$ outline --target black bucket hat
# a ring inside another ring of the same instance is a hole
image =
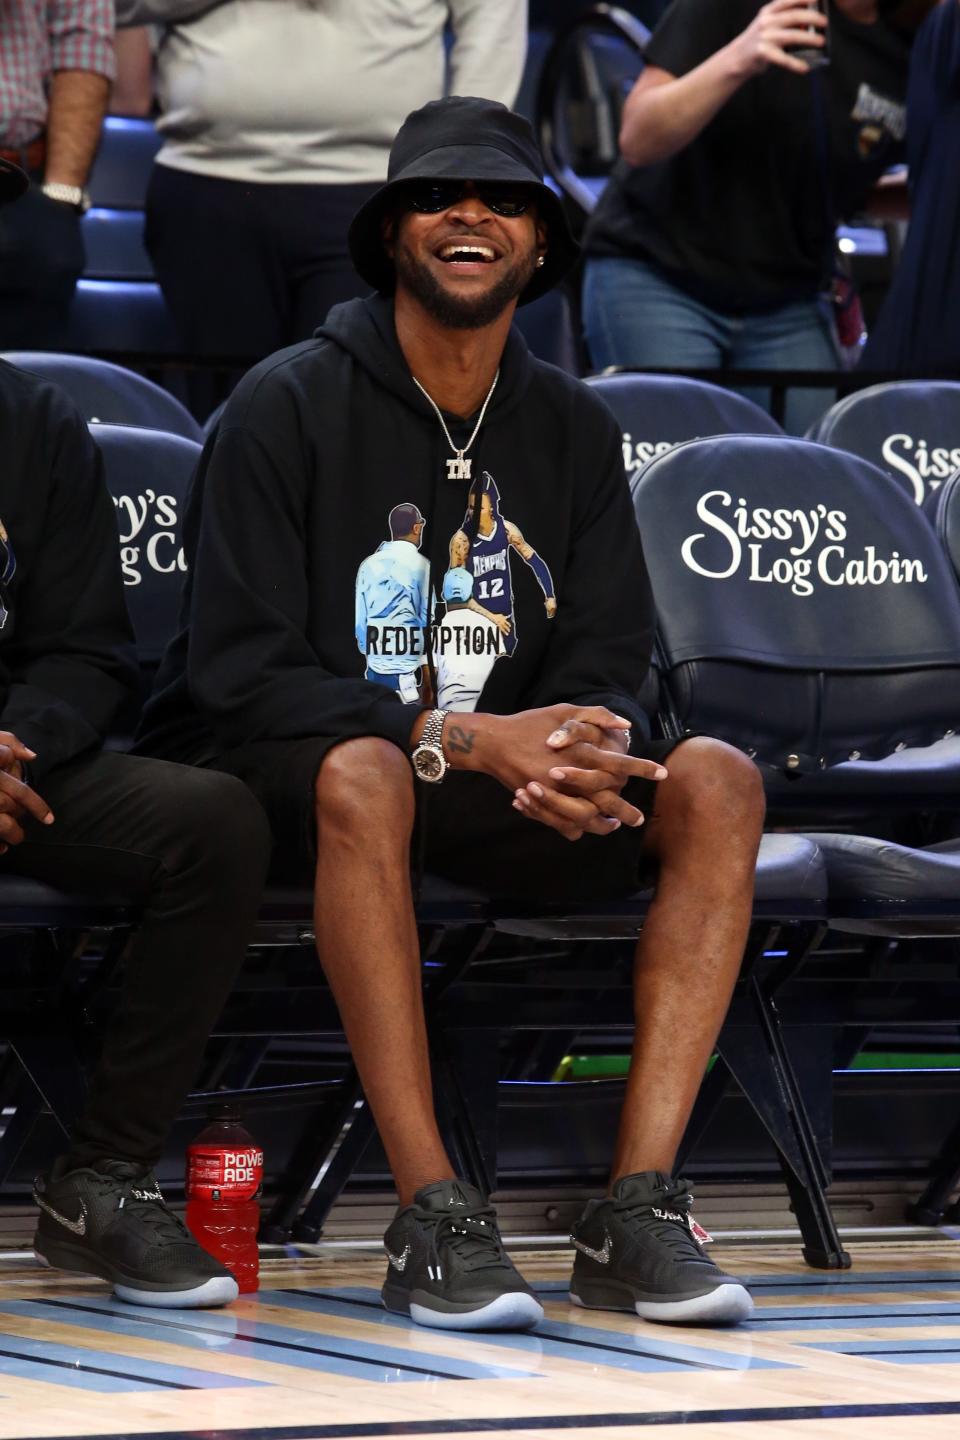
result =
[[[529,122],[500,103],[479,98],[454,96],[431,102],[408,115],[391,148],[387,181],[358,211],[349,229],[350,252],[356,269],[365,281],[382,293],[392,293],[395,283],[394,265],[384,250],[381,225],[405,185],[414,180],[502,181],[529,186],[548,232],[546,259],[519,297],[519,304],[529,303],[556,285],[571,268],[579,253],[558,196],[543,182],[542,159]]]
[[[0,158],[0,205],[13,202],[19,198],[29,188],[29,179],[27,175],[21,168],[5,159]]]

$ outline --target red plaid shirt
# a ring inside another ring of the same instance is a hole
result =
[[[115,73],[113,42],[114,28],[114,0],[0,0],[0,147],[23,147],[45,129],[47,114],[47,92],[50,76],[58,70],[91,71],[113,80]]]

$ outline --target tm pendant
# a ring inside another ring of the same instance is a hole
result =
[[[461,451],[446,461],[449,480],[471,480],[471,460],[465,457]]]

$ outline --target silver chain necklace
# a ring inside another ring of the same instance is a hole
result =
[[[448,479],[455,480],[462,479],[471,480],[471,461],[465,457],[476,438],[483,421],[488,406],[498,382],[500,372],[498,368],[479,414],[476,424],[470,437],[462,449],[458,449],[453,440],[439,407],[416,377],[412,376],[414,383],[430,404],[439,420],[449,445],[454,452],[454,456],[446,461]]]

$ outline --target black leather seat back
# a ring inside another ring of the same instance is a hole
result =
[[[918,504],[960,465],[960,383],[899,381],[874,386],[851,395],[835,404],[810,432],[809,439],[854,453],[876,464],[904,484]]]
[[[135,631],[139,658],[146,671],[156,666],[176,628],[180,596],[186,568],[181,545],[182,512],[188,485],[201,453],[201,446],[185,438],[154,430],[106,424],[89,427],[103,455],[106,482],[116,506],[125,594]]]
[[[664,685],[681,727],[713,733],[790,772],[820,767],[853,757],[878,758],[905,744],[925,745],[960,726],[960,597],[947,558],[923,515],[899,486],[857,457],[789,437],[720,437],[692,442],[649,462],[631,488],[658,609]]]
[[[116,364],[89,356],[43,352],[7,352],[3,357],[18,367],[56,383],[65,391],[88,423],[132,425],[166,431],[200,443],[203,437],[201,428],[182,404],[171,394],[144,376]]]
[[[628,479],[632,480],[648,460],[692,439],[724,434],[783,434],[782,430],[767,412],[745,396],[704,381],[672,376],[621,373],[594,377],[587,382],[609,407],[622,430],[624,462]]]

